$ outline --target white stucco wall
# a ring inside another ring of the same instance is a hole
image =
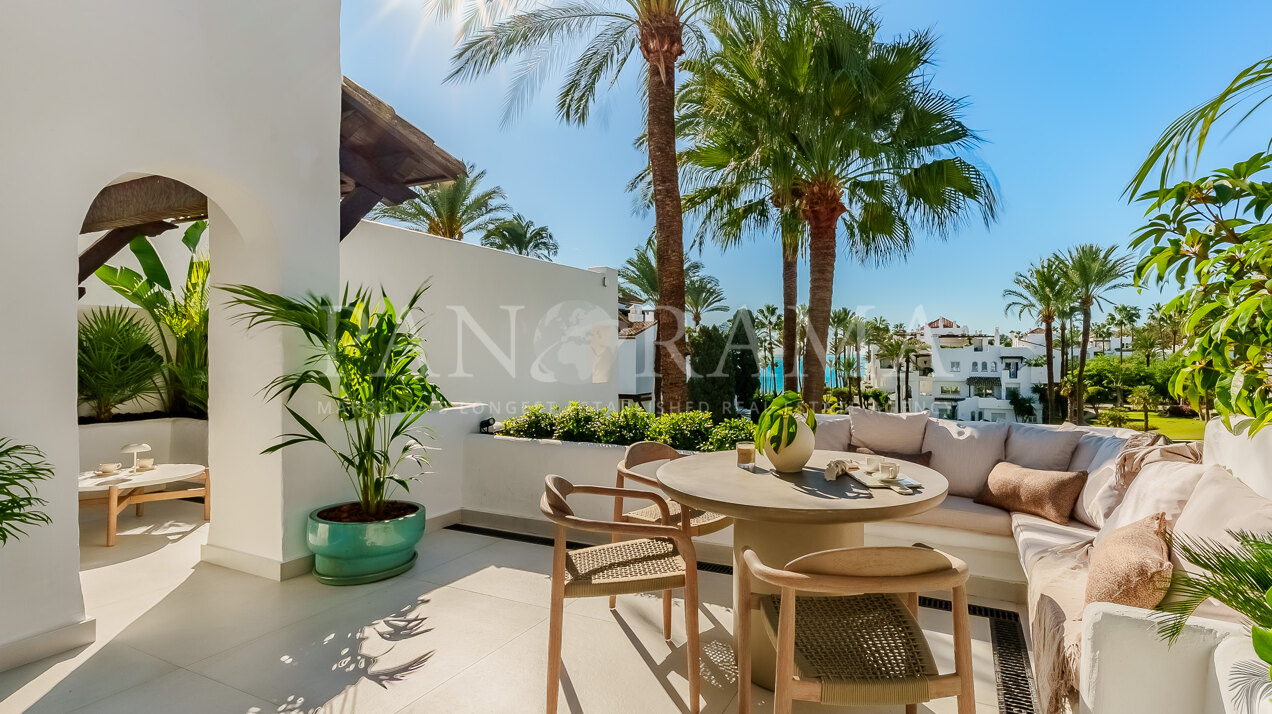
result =
[[[338,0],[118,0],[108,3],[13,0],[5,3],[0,35],[0,92],[11,100],[0,105],[0,302],[8,307],[9,332],[22,338],[0,341],[0,434],[43,448],[56,468],[56,479],[39,487],[53,522],[0,549],[0,654],[85,620],[79,583],[76,475],[79,464],[75,398],[76,269],[79,227],[98,190],[129,174],[158,174],[178,179],[209,195],[214,283],[247,283],[283,293],[333,292],[337,284],[339,69]],[[261,457],[259,450],[288,425],[280,406],[262,403],[258,391],[268,379],[300,361],[298,347],[278,332],[247,335],[214,305],[211,340],[212,420],[209,441],[211,467],[218,470],[218,512],[210,530],[210,547],[260,561],[281,563],[304,555],[304,512],[338,493],[341,480],[314,477],[323,467],[305,452]]]
[[[422,330],[432,377],[451,401],[487,402],[496,418],[520,412],[525,403],[565,403],[575,400],[613,406],[619,393],[617,373],[617,274],[611,269],[579,269],[374,222],[364,221],[341,243],[341,281],[351,286],[384,287],[395,302],[401,303],[425,280],[431,284],[422,302],[426,322]],[[572,314],[582,319],[571,323]]]

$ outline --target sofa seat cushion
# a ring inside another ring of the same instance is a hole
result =
[[[1032,469],[1051,471],[1063,471],[1068,469],[1073,455],[1084,432],[1072,429],[1062,429],[1049,426],[1011,423],[1005,447],[1005,461]]]
[[[948,479],[950,495],[973,498],[980,494],[993,467],[1004,458],[1009,425],[1004,422],[961,423],[942,419],[931,419],[926,429],[921,450],[932,453],[930,465]]]
[[[1084,550],[1092,544],[1098,531],[1075,520],[1065,524],[1058,524],[1041,517],[1025,513],[1012,513],[1010,517],[1012,535],[1015,541],[1023,570],[1027,573],[1046,555],[1053,551]]]
[[[903,454],[913,454],[922,452],[924,435],[928,422],[928,412],[906,413],[901,414],[878,412],[858,407],[850,407],[851,435],[853,444],[866,447],[878,453],[887,452]]]
[[[1082,617],[1085,601],[1088,562],[1087,547],[1051,550],[1037,560],[1028,572],[1028,604],[1033,656],[1038,698],[1043,714],[1063,714],[1074,710],[1081,664]]]
[[[999,508],[974,502],[971,498],[950,495],[937,508],[898,520],[902,522],[934,526],[994,535],[1012,536],[1012,521],[1010,512]]]

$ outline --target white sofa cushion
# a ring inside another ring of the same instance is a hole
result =
[[[1213,465],[1204,468],[1204,474],[1200,479],[1192,496],[1182,510],[1175,524],[1174,535],[1191,539],[1203,539],[1230,545],[1236,544],[1229,531],[1247,531],[1255,533],[1272,533],[1272,501],[1260,495],[1221,466]],[[1191,573],[1199,572],[1199,567],[1183,561],[1177,554],[1173,555],[1175,566]]]
[[[930,466],[948,479],[950,495],[972,498],[978,496],[985,486],[990,470],[1005,457],[1005,444],[1008,432],[1008,423],[976,422],[967,424],[941,419],[931,419],[926,427],[921,450],[932,454]]]
[[[888,452],[900,454],[916,454],[922,451],[924,435],[928,422],[928,412],[905,413],[899,414],[879,412],[850,406],[852,444],[859,446],[864,446],[875,452]]]
[[[1049,471],[1068,471],[1069,464],[1079,441],[1083,435],[1082,431],[1018,423],[1011,423],[1006,443],[1005,460],[1017,465],[1033,469]]]
[[[1166,521],[1173,525],[1179,517],[1189,499],[1194,493],[1207,467],[1201,464],[1164,461],[1157,461],[1144,466],[1129,487],[1122,501],[1109,516],[1102,527],[1096,541],[1102,541],[1106,534],[1159,512],[1165,514]]]
[[[1203,444],[1203,463],[1221,465],[1227,468],[1236,478],[1245,483],[1258,494],[1266,498],[1272,498],[1272,427],[1260,430],[1252,438],[1248,434],[1249,418],[1232,418],[1233,432],[1229,432],[1220,419],[1213,419],[1206,425]]]
[[[1076,521],[1071,521],[1067,524],[1058,524],[1041,517],[1024,513],[1012,513],[1010,517],[1011,531],[1016,543],[1019,557],[1023,570],[1028,574],[1041,558],[1049,552],[1058,551],[1083,550],[1093,542],[1098,531]]]
[[[852,422],[848,415],[834,414],[816,414],[817,428],[815,434],[815,448],[821,450],[848,451],[851,442]]]
[[[898,520],[903,522],[949,528],[992,535],[1012,536],[1012,523],[1011,514],[1000,508],[976,503],[970,498],[952,495],[947,497],[937,508]]]
[[[1073,518],[1087,525],[1098,529],[1103,525],[1108,516],[1121,501],[1124,491],[1116,477],[1116,464],[1117,456],[1128,442],[1122,437],[1086,433],[1079,441],[1067,468],[1072,471],[1083,470],[1088,473],[1088,479],[1072,513]]]

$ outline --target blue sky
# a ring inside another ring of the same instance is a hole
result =
[[[989,229],[975,222],[942,243],[922,237],[910,258],[877,269],[841,258],[836,267],[835,304],[906,322],[919,310],[930,319],[942,315],[979,329],[1023,327],[1022,321],[1003,315],[1001,293],[1014,275],[1042,255],[1082,242],[1125,245],[1131,231],[1141,224],[1142,211],[1121,198],[1122,188],[1162,129],[1180,113],[1219,91],[1237,71],[1271,52],[1266,33],[1272,22],[1272,2],[1225,3],[1223,13],[1180,2],[1070,2],[896,0],[876,4],[888,35],[931,26],[940,37],[935,84],[945,92],[971,99],[966,121],[987,139],[977,158],[994,173],[1002,193],[1002,212]],[[502,119],[508,72],[494,72],[476,83],[444,84],[456,31],[454,23],[427,19],[423,0],[345,0],[342,12],[342,71],[386,101],[448,151],[487,170],[491,180],[504,188],[514,209],[551,228],[562,248],[557,262],[578,266],[619,265],[649,234],[653,216],[633,214],[633,197],[623,189],[646,160],[631,144],[643,124],[634,71],[605,96],[591,123],[582,129],[557,122],[553,102],[559,77],[551,78],[528,110],[509,124]],[[781,304],[777,245],[769,235],[762,235],[725,255],[708,246],[700,258],[721,281],[731,307]],[[1271,111],[1264,111],[1239,131],[1214,137],[1202,161],[1207,168],[1243,159],[1266,145]],[[1146,306],[1164,298],[1154,289],[1122,292],[1116,300]],[[801,275],[801,302],[806,301],[806,268]]]

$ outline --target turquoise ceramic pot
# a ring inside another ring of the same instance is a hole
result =
[[[345,523],[320,519],[317,514],[331,506],[320,507],[309,514],[307,528],[308,545],[315,556],[314,575],[321,582],[332,585],[351,585],[373,582],[395,576],[412,568],[417,557],[415,547],[424,534],[426,520],[425,509],[422,504],[413,504],[418,507],[414,513],[391,520],[366,523]]]

